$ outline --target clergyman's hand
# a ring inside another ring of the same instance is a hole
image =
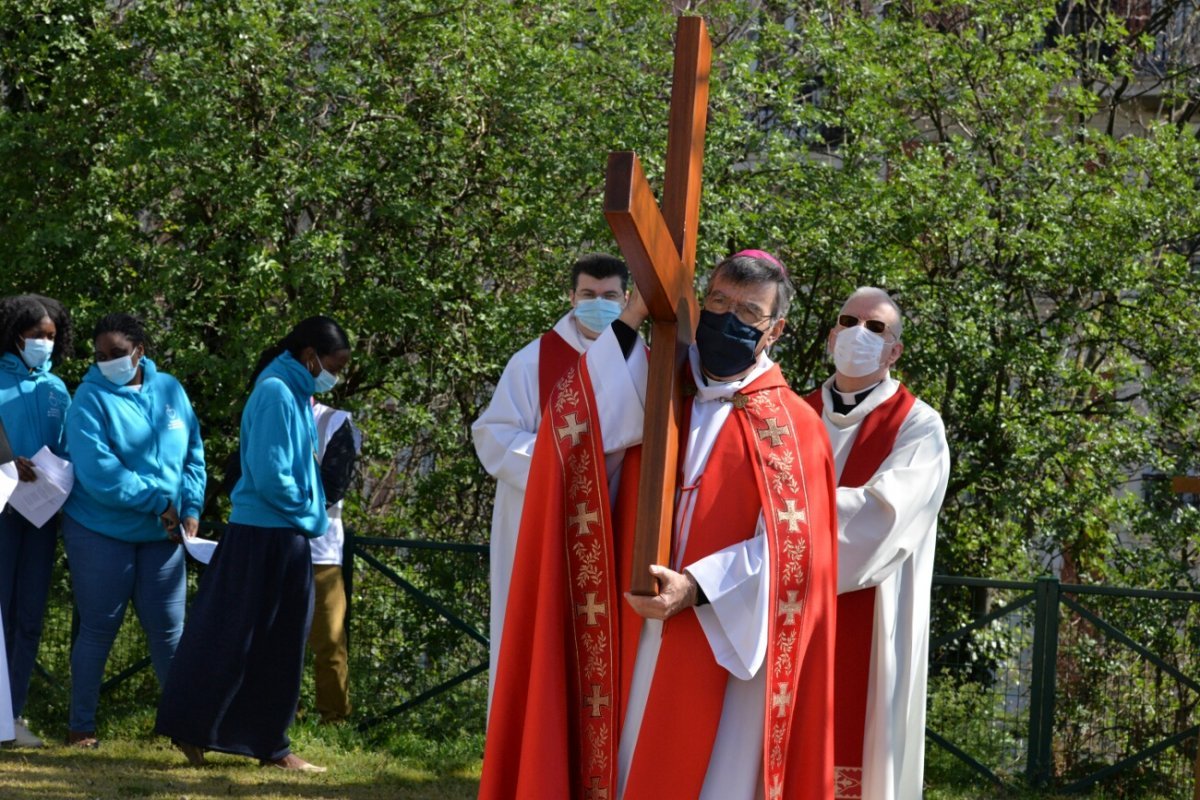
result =
[[[634,283],[630,288],[628,300],[619,318],[623,322],[636,332],[649,316],[649,311],[637,287]]]
[[[642,618],[665,620],[695,605],[697,597],[697,586],[695,580],[689,574],[677,572],[659,565],[651,565],[649,569],[659,584],[659,594],[653,597],[636,596],[629,593],[625,593],[626,600]]]

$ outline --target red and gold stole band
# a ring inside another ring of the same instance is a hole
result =
[[[573,732],[579,757],[573,796],[615,796],[618,744],[618,633],[615,617],[620,599],[616,586],[617,567],[611,534],[613,528],[599,418],[591,404],[595,400],[587,385],[586,361],[581,360],[561,378],[544,412],[553,428],[565,481],[564,554],[567,564],[570,630],[567,641],[574,645],[575,673],[573,677],[577,714]]]
[[[809,523],[807,486],[796,438],[797,426],[781,395],[779,386],[749,394],[742,413],[737,415],[750,450],[756,454],[756,476],[766,529],[771,571],[772,603],[767,654],[762,669],[767,670],[764,732],[764,783],[771,798],[785,796],[789,744],[795,712],[806,617],[804,612],[812,558],[812,535]]]
[[[540,337],[538,359],[538,377],[539,409],[544,409],[555,386],[568,370],[580,360],[580,354],[556,331],[552,329]]]
[[[835,800],[854,800],[862,797],[862,770],[874,620],[876,588],[872,587],[838,595],[835,659],[835,726],[834,730]],[[892,451],[897,435],[916,398],[902,384],[894,395],[868,414],[862,421],[838,482],[839,487],[861,487],[869,481]],[[804,398],[820,415],[823,411],[823,393],[819,389]]]

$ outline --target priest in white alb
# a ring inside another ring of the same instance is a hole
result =
[[[558,380],[615,320],[627,302],[628,268],[620,258],[598,253],[583,255],[573,263],[570,275],[569,309],[550,330],[521,349],[508,361],[487,408],[471,426],[476,452],[486,471],[497,480],[490,540],[490,641],[489,704],[494,683],[510,578],[533,449],[545,401]]]
[[[836,570],[833,461],[821,424],[810,407],[791,391],[767,351],[782,333],[793,288],[779,260],[761,251],[743,251],[723,261],[712,273],[686,371],[679,479],[669,566],[651,568],[660,586],[657,597],[625,596],[632,569],[631,549],[648,361],[635,333],[647,312],[637,298],[558,385],[547,403],[529,484],[539,488],[538,503],[528,502],[523,516],[485,753],[480,798],[558,799],[565,798],[751,800],[828,800],[832,795],[833,640]]]
[[[867,798],[871,800],[914,800],[922,796],[931,585],[938,517],[949,475],[949,455],[942,419],[930,406],[915,397],[889,373],[903,352],[901,310],[886,292],[876,288],[858,288],[845,302],[826,343],[835,362],[835,374],[807,399],[821,415],[832,446],[838,478],[837,511],[839,533],[836,671],[835,798]]]

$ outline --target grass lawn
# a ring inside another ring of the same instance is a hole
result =
[[[313,775],[260,767],[253,759],[208,753],[209,766],[194,769],[165,739],[152,735],[153,711],[144,711],[101,726],[101,747],[89,751],[53,744],[39,750],[0,748],[0,800],[129,800],[137,797],[158,800],[215,800],[219,798],[253,798],[257,800],[464,800],[477,797],[483,737],[459,735],[443,742],[432,742],[419,736],[393,732],[383,741],[375,741],[350,726],[322,726],[301,719],[289,730],[295,752],[315,764],[327,767],[328,773]],[[52,731],[42,731],[50,744]]]
[[[193,768],[165,741],[108,741],[95,751],[82,751],[58,745],[39,750],[0,750],[0,798],[27,800],[125,800],[129,798],[184,800],[213,800],[232,797],[280,800],[295,798],[369,800],[465,800],[476,796],[478,789],[478,764],[457,774],[435,775],[383,753],[361,750],[353,751],[312,743],[296,750],[313,762],[329,768],[329,772],[319,775],[287,773],[277,769],[260,767],[254,760],[211,753],[209,767]]]

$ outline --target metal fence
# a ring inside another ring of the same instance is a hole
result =
[[[1064,584],[1050,577],[1018,582],[938,575],[934,585],[931,652],[927,738],[927,781],[932,785],[986,784],[1080,794],[1100,784],[1122,796],[1191,797],[1198,733],[1196,710],[1200,695],[1200,594]],[[347,530],[345,565],[354,689],[361,729],[370,730],[422,705],[422,715],[444,730],[480,728],[486,685],[479,677],[488,667],[487,614],[487,545],[359,536]],[[105,692],[147,679],[144,643],[136,630],[124,652],[111,659]],[[67,676],[43,674],[61,686]]]
[[[987,783],[1012,788],[1023,786],[1079,794],[1101,783],[1124,796],[1191,797],[1197,733],[1196,704],[1200,694],[1200,594],[1064,584],[1050,577],[1024,582],[938,576],[934,585],[934,630],[948,631],[931,641],[927,760],[931,776],[966,772]]]

